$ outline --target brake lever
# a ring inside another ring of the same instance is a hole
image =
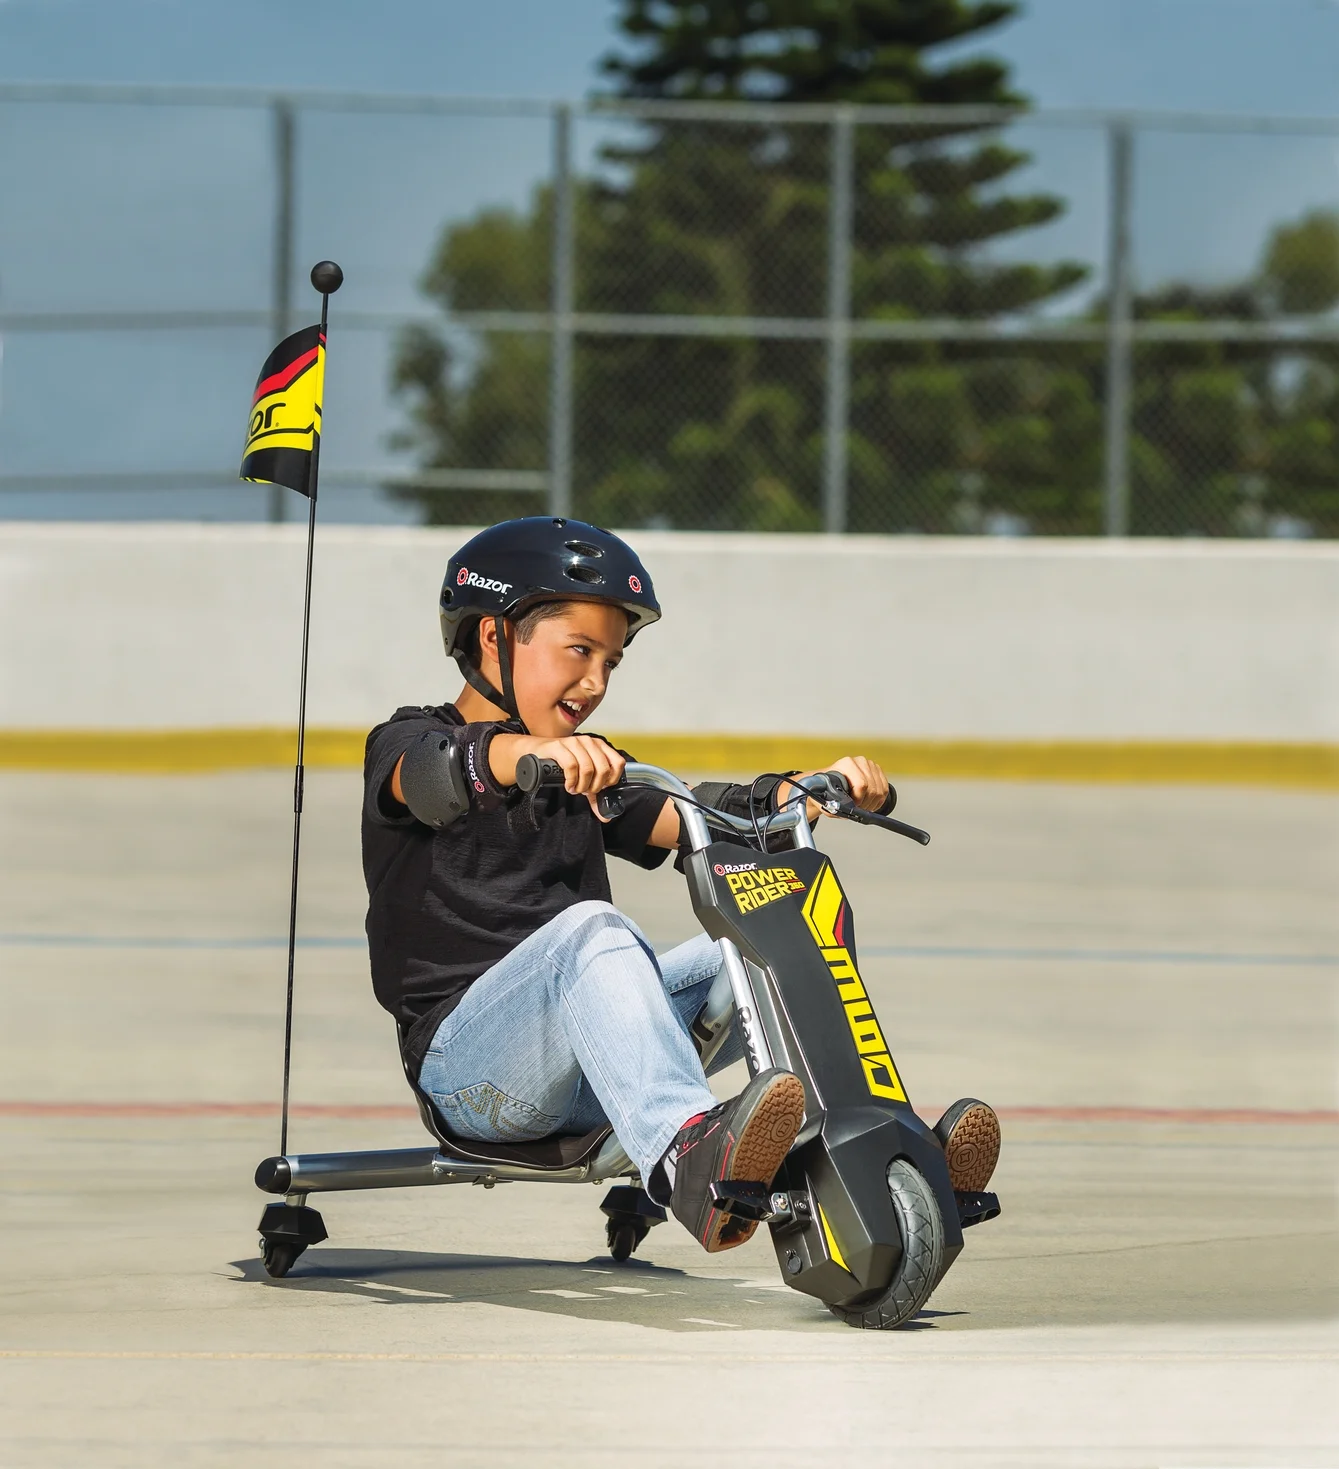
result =
[[[840,802],[822,803],[824,810],[829,814],[841,817],[859,824],[871,825],[890,830],[915,841],[923,846],[929,844],[931,838],[928,832],[893,818],[866,811],[853,802]]]

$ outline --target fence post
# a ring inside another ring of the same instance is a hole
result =
[[[1107,267],[1108,299],[1103,516],[1106,536],[1126,536],[1129,532],[1130,485],[1129,466],[1130,411],[1132,384],[1132,316],[1133,294],[1130,225],[1133,161],[1132,131],[1128,121],[1116,121],[1109,126],[1109,220]]]
[[[279,98],[273,104],[272,115],[276,194],[272,248],[272,285],[271,306],[273,343],[277,343],[289,334],[291,318],[292,276],[295,212],[295,119],[292,105],[287,99]],[[269,492],[268,518],[272,523],[285,520],[287,493],[282,486],[272,485]]]
[[[824,531],[840,535],[847,527],[847,440],[849,409],[850,339],[850,290],[854,181],[854,126],[851,108],[841,107],[832,122],[829,186],[829,213],[826,386],[824,411],[823,504]]]
[[[550,515],[567,517],[572,511],[573,372],[574,234],[571,143],[572,111],[570,104],[558,104],[553,113],[551,308],[548,500]]]

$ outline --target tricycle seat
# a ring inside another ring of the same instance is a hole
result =
[[[512,1143],[481,1142],[473,1139],[462,1139],[450,1132],[429,1100],[410,1079],[424,1125],[438,1142],[443,1155],[467,1162],[519,1166],[539,1172],[559,1171],[583,1164],[596,1156],[614,1131],[608,1124],[585,1135],[555,1135],[531,1141]]]

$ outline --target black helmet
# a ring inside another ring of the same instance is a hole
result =
[[[487,698],[517,716],[505,641],[501,637],[503,694],[491,688],[471,659],[470,634],[484,617],[515,618],[539,603],[560,600],[606,601],[622,608],[630,619],[626,641],[661,615],[650,577],[635,553],[620,537],[584,522],[558,517],[535,516],[504,521],[479,533],[450,558],[440,597],[440,621],[446,653],[458,662],[467,681]]]

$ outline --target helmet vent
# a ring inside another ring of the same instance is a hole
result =
[[[453,592],[448,586],[442,589],[440,601],[443,606],[448,605],[453,599]]]
[[[572,564],[564,567],[564,575],[572,580],[587,584],[598,584],[604,581],[603,574],[597,569],[578,564]]]
[[[592,558],[597,558],[603,555],[603,550],[585,542],[572,540],[565,542],[565,546],[568,551],[580,556]]]

